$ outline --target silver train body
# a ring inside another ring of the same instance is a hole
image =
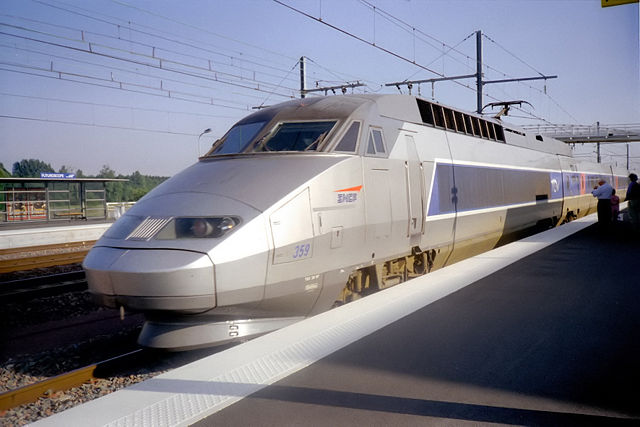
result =
[[[146,320],[138,342],[146,347],[182,349],[226,342],[270,331],[418,275],[493,248],[537,226],[549,227],[594,212],[597,202],[589,192],[601,177],[612,183],[622,197],[627,185],[627,170],[575,160],[565,143],[517,130],[497,120],[472,115],[414,97],[399,95],[349,95],[289,101],[252,114],[239,122],[196,163],[148,193],[107,231],[84,260],[90,291],[104,305],[145,312]]]

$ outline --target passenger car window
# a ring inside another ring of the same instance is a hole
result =
[[[335,125],[336,121],[324,121],[320,122],[287,122],[278,124],[274,130],[257,142],[251,151],[255,152],[284,151],[318,151],[327,135]]]
[[[335,148],[334,151],[347,152],[355,152],[356,150],[360,126],[360,122],[355,121],[357,122],[353,122],[349,128]]]

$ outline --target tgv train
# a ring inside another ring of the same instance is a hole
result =
[[[515,129],[498,120],[481,117],[407,95],[348,95],[293,100],[253,113],[233,126],[199,161],[151,191],[113,225],[96,244],[84,261],[90,291],[103,305],[143,311],[147,317],[138,343],[153,348],[182,349],[220,343],[264,333],[502,244],[535,227],[548,227],[595,212],[596,201],[589,192],[602,177],[623,196],[628,183],[627,170],[573,159],[569,146],[559,141]]]

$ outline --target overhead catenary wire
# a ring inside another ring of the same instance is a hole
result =
[[[111,21],[98,18],[96,18],[94,12],[83,8],[77,8],[92,14],[92,16],[69,9],[69,7],[78,7],[60,3],[68,7],[63,7],[51,4],[51,2],[44,2],[40,0],[33,0],[44,5],[58,9],[69,13],[73,13],[99,22],[108,24],[118,28],[124,28],[130,31],[146,35],[188,47],[205,51],[217,55],[221,55],[226,58],[226,55],[216,51],[211,51],[193,43],[186,43],[180,40],[169,38],[159,34],[146,32],[132,28],[133,23],[130,21],[124,26]],[[157,46],[147,43],[143,43],[135,41],[130,38],[123,38],[119,33],[117,37],[108,35],[84,30],[67,26],[52,24],[37,20],[14,16],[14,15],[5,15],[16,19],[20,19],[29,22],[42,24],[57,28],[61,28],[82,33],[82,37],[83,41],[86,41],[85,36],[92,34],[102,37],[111,38],[112,40],[125,41],[146,47],[155,51]],[[224,62],[223,63],[215,62],[224,66],[236,68],[254,73],[254,79],[226,73],[227,76],[245,81],[250,80],[257,81],[261,84],[266,85],[272,84],[264,81],[258,81],[255,77],[256,74],[265,75],[269,75],[273,77],[280,77],[263,71],[249,69],[245,67],[241,67]],[[177,52],[161,46],[158,51],[170,52],[178,55],[189,56],[195,59],[203,60],[209,62],[209,69],[212,61],[208,58],[204,58],[201,56],[189,55],[182,52]],[[245,58],[247,54],[240,52],[241,58],[236,58],[241,62],[247,62]],[[253,61],[248,62],[255,64],[259,67],[270,67],[267,65]],[[105,15],[115,20],[119,20],[121,19],[107,15]],[[282,79],[276,87],[282,87]],[[220,70],[214,70],[217,72],[222,74],[225,72]],[[191,64],[178,63],[185,66],[189,66]],[[288,88],[294,94],[295,89]],[[172,20],[167,17],[162,17],[165,19]],[[147,28],[154,28],[147,26],[141,26]],[[163,33],[166,33],[166,30],[162,29]],[[254,45],[249,45],[255,48],[258,48]],[[111,46],[107,46],[107,48],[114,48]],[[165,58],[165,62],[170,61]],[[264,51],[264,48],[259,48],[263,51]],[[149,11],[145,11],[157,15]],[[289,79],[290,81],[294,81],[293,79]],[[233,57],[231,57],[233,63]],[[322,68],[328,71],[326,68]],[[221,36],[227,38],[229,37]]]
[[[375,11],[387,17],[390,22],[395,22],[399,26],[403,26],[408,33],[410,29],[432,40],[438,44],[438,47],[422,39],[419,39],[438,51],[440,45],[444,47],[448,48],[445,53],[440,55],[430,62],[428,65],[448,54],[454,52],[462,56],[466,59],[475,61],[476,59],[457,49],[460,44],[461,44],[476,33],[473,32],[456,45],[452,46],[445,42],[421,30],[388,12],[379,7],[375,7],[369,2],[365,0],[360,0],[360,2],[370,8],[375,8]],[[505,76],[509,76],[509,75],[483,62],[483,66],[491,70],[499,73]],[[452,57],[451,58],[469,69],[474,69],[474,66],[470,66]]]
[[[544,78],[544,74],[539,71],[531,65],[510,51],[493,39],[487,35],[483,33],[483,37],[497,46],[512,57],[528,67],[532,70],[537,73]]]
[[[167,99],[168,98],[181,101],[213,106],[243,111],[248,111],[249,107],[243,108],[216,103],[210,98],[206,101],[199,101],[192,99],[175,96],[171,97],[166,94],[151,93],[147,91],[137,90],[127,88],[127,86],[135,86],[127,83],[125,86],[117,86],[106,84],[114,82],[102,79],[103,84],[93,82],[87,82],[69,79],[63,79],[60,75],[59,77],[34,73],[30,73],[23,71],[18,71],[0,67],[0,71],[16,73],[39,77],[65,81],[97,87],[104,88],[147,95],[148,96],[155,96]],[[50,72],[49,70],[35,67],[29,67],[35,71]],[[86,76],[78,74],[72,76],[90,79],[96,79],[91,76]],[[148,87],[146,88],[157,90],[156,88]],[[177,92],[178,96],[184,94]],[[141,85],[136,85],[139,87],[145,87]],[[205,98],[200,96],[201,100]]]
[[[312,58],[305,55],[305,59],[314,64],[320,68],[331,74],[335,77],[339,79],[338,81],[330,81],[333,83],[348,83],[351,81],[355,81],[368,82],[374,84],[375,83],[366,79],[359,78],[355,76],[350,76],[342,75],[338,72],[331,70],[320,64]],[[345,80],[345,76],[350,78]],[[321,80],[324,81],[326,80]]]
[[[219,34],[198,26],[177,20],[149,10],[136,6],[131,5],[125,2],[116,0],[110,0],[111,2],[140,11],[147,14],[193,29],[211,35],[249,47],[262,50],[271,54],[281,56],[290,60],[295,59],[277,52],[267,49],[224,35]]]
[[[184,115],[212,118],[235,119],[239,116],[228,116],[189,111],[181,111],[152,108],[146,108],[131,106],[126,106],[113,104],[92,102],[40,96],[26,95],[4,92],[0,92],[0,96],[4,96],[27,99],[52,102],[73,104],[86,106],[119,109],[133,111],[138,111]]]
[[[437,43],[437,46],[432,44],[424,39],[418,38],[420,40],[437,50],[438,50],[441,45],[449,48],[449,51],[453,51],[469,59],[469,56],[461,51],[457,50],[457,46],[451,46],[448,44],[406,22],[386,11],[376,6],[365,0],[359,0],[362,4],[378,13],[388,21],[393,23],[399,27],[404,29],[408,34],[412,34],[416,32],[432,40]]]
[[[315,17],[305,12],[287,4],[279,0],[272,0],[274,2],[292,10],[297,13],[323,24],[346,35],[371,46],[397,58],[437,75],[441,77],[445,77],[443,73],[433,70],[426,66],[416,62],[386,48],[380,46],[350,32],[337,26]],[[520,108],[514,107],[513,108],[530,115],[542,121],[549,123],[549,121]],[[475,92],[476,90],[468,85],[458,81],[452,80],[453,83],[471,90]],[[487,97],[496,101],[500,100],[487,94],[485,95]]]
[[[183,46],[195,49],[200,49],[202,53],[207,51],[204,43],[200,41],[196,41],[192,43],[184,42],[183,36],[167,37],[161,39],[162,35],[158,34],[154,34],[154,31],[162,31],[166,34],[170,34],[163,30],[158,30],[151,27],[129,21],[125,21],[120,18],[114,17],[112,18],[126,23],[123,25],[119,24],[103,19],[99,21],[127,31],[131,31],[151,37],[158,37],[158,40],[163,40],[168,43],[180,44]],[[394,22],[396,20],[402,24],[395,24],[399,26],[404,25],[411,27],[409,31],[413,34],[424,34],[424,36],[417,37],[418,40],[426,42],[424,38],[436,41],[430,44],[435,48],[434,43],[442,44],[447,50],[429,63],[427,64],[421,63],[428,68],[430,64],[447,55],[454,52],[460,55],[464,55],[465,58],[470,59],[470,57],[462,52],[458,52],[457,47],[470,37],[465,38],[462,42],[452,46],[441,41],[434,37],[427,34],[403,21],[399,20],[387,12],[377,7],[375,11],[379,16],[388,15],[383,18],[390,22]],[[181,22],[170,17],[164,16],[127,3],[122,1],[114,1],[112,2],[124,7],[130,7],[144,13],[149,13],[154,16],[176,23],[180,25],[185,25],[190,28],[196,29],[200,32],[207,32],[217,37],[219,36],[226,40],[236,42],[255,49],[265,50],[254,45],[247,43],[203,29],[188,23]],[[106,16],[105,15],[88,9],[84,9],[74,5],[69,5],[63,2],[59,2],[54,0],[42,1],[44,0],[33,0],[34,2],[68,12],[78,14],[89,19],[100,19],[95,16],[98,15]],[[262,90],[254,90],[255,95],[248,95],[242,94],[242,96],[253,96],[261,99],[263,98],[257,94],[262,93],[273,93],[277,95],[282,81],[295,81],[292,79],[287,79],[286,76],[278,83],[272,82],[264,82],[272,85],[264,88],[261,87]],[[202,58],[197,53],[193,55],[173,50],[154,42],[152,42],[146,45],[151,48],[156,47],[159,51],[162,50],[176,54],[180,54],[197,60]],[[177,84],[182,84],[197,87],[202,87],[208,90],[216,90],[212,87],[206,87],[203,85],[196,85],[188,80],[181,81],[177,79],[171,80],[164,76],[154,76],[150,74],[146,74],[147,77],[165,80],[165,82],[172,81]],[[124,34],[124,36],[112,37],[112,40],[127,41],[142,46],[144,43],[134,40],[131,34]],[[237,51],[238,55],[234,56],[233,63],[236,59],[239,61],[247,62],[245,58],[248,56],[245,52]],[[183,97],[198,96],[203,95],[183,90],[182,93],[179,91],[173,91],[173,93],[182,95]],[[567,115],[577,122],[574,117],[560,106],[553,98],[549,96],[550,100]],[[288,88],[284,90],[290,90],[289,94],[281,94],[280,96],[292,98],[298,90],[293,88]],[[251,68],[237,66],[239,64],[224,64],[239,70],[243,70],[251,72]],[[541,118],[530,112],[523,110],[523,113],[530,115],[534,119],[549,123],[549,121]],[[268,51],[276,56],[290,59],[291,58],[278,52]],[[456,82],[459,86],[475,91],[473,87],[462,83]],[[187,76],[188,79],[199,79],[199,73],[194,72],[192,76]],[[338,76],[329,70],[312,61],[313,62],[325,71],[327,71],[342,79],[342,76]],[[485,95],[487,99],[498,100],[496,97],[489,93]],[[77,11],[71,11],[71,8],[88,11],[86,14],[81,14]],[[122,72],[134,74],[137,72],[136,71],[120,69]],[[114,69],[113,65],[101,64],[95,64],[93,65],[108,67]],[[216,51],[211,51],[211,55],[224,55],[223,53]],[[258,64],[259,60],[255,63],[256,67],[269,66],[265,64]],[[164,72],[172,72],[171,67],[167,67],[167,69],[160,69]],[[43,25],[49,24],[41,21],[31,20],[31,22],[36,22]],[[132,90],[132,92],[139,93],[148,94],[147,92],[143,91]],[[489,69],[497,71],[496,69],[486,64],[485,65],[489,71]],[[361,0],[362,4],[374,6],[364,0]],[[151,28],[151,31],[141,31],[140,28]],[[276,78],[280,77],[275,73],[270,74],[270,76]],[[244,90],[247,88],[243,86],[237,86],[239,90]],[[286,71],[288,75],[290,71],[279,69],[278,67],[277,72]],[[419,67],[414,56],[413,64]],[[185,65],[185,62],[176,61],[175,63]],[[182,101],[187,101],[191,102],[191,100],[176,98]],[[539,89],[529,86],[531,88],[542,93]],[[130,84],[134,86],[134,82],[128,82],[124,85]],[[439,75],[443,75],[432,70],[428,70]],[[81,77],[85,73],[75,73]],[[158,88],[153,88],[149,87],[145,89],[155,90]],[[56,6],[56,4],[60,5],[61,4],[67,6],[65,7]],[[102,36],[108,37],[108,35],[96,33]],[[240,75],[236,74],[235,77],[244,78]],[[144,73],[140,73],[136,75],[144,76]],[[220,82],[211,83],[215,86]],[[76,80],[69,79],[65,81],[74,81]],[[284,4],[282,2],[276,1],[276,3]],[[65,26],[56,26],[59,28],[63,28]],[[113,46],[107,46],[107,48],[113,48]],[[198,103],[207,104],[204,102],[198,102]],[[325,80],[317,79],[320,81],[327,81]],[[236,105],[241,105],[241,103],[236,103]],[[493,39],[487,38],[493,42]],[[66,58],[69,60],[74,60],[70,58]],[[18,18],[19,19],[28,19],[26,18]],[[72,29],[71,27],[67,27],[65,28]],[[73,71],[68,69],[67,67],[67,71]],[[205,99],[205,97],[201,97],[201,99]],[[51,24],[55,26],[58,24]],[[68,75],[74,74],[72,72]],[[358,79],[364,81],[364,79]],[[226,100],[230,102],[232,100]],[[241,108],[237,108],[239,111]],[[137,64],[132,65],[137,66]]]
[[[454,46],[450,46],[444,42],[419,30],[418,31],[422,34],[440,43],[444,46],[448,47],[448,50],[435,58],[429,63],[426,65],[430,65],[437,60],[453,51],[470,59],[470,57],[457,49],[458,46],[475,34],[475,32],[466,37],[460,42]],[[546,96],[561,110],[577,123],[579,122],[552,97],[545,91],[543,91],[536,87],[518,80],[518,83],[538,92]],[[483,32],[483,37],[490,41],[516,59],[530,68],[539,75],[544,77],[544,74],[505,48]],[[379,8],[376,8],[376,10],[389,16],[406,26],[416,30],[414,27],[407,23]],[[505,77],[514,77],[497,69],[485,63],[482,63],[486,68],[501,74]],[[371,7],[373,6],[365,0],[359,0],[363,3]],[[408,80],[417,74],[416,72],[414,75],[405,80]]]
[[[263,107],[272,94],[273,93],[269,93],[259,106],[259,107]],[[289,73],[290,73],[299,66],[297,60],[296,62],[290,70]],[[283,79],[281,83],[288,77],[288,73]],[[278,89],[278,86],[275,87],[274,91]]]
[[[236,68],[240,70],[272,77],[277,78],[281,76],[266,72],[218,61],[207,57],[193,55],[158,46],[129,39],[125,39],[107,34],[66,26],[47,23],[42,21],[9,15],[0,15],[7,17],[62,29],[73,31],[81,34],[82,39],[63,38],[69,41],[92,43],[97,46],[101,44],[89,41],[87,36],[95,36],[136,45],[151,50],[152,52],[161,51],[197,60],[220,65],[231,68]],[[208,53],[225,58],[237,59],[239,61],[253,63],[261,67],[265,67],[264,65],[238,58],[230,57],[225,54],[185,43],[160,36],[154,36],[160,39],[196,49]],[[25,27],[4,23],[0,23],[2,25],[17,29],[41,34],[54,37],[61,37],[50,33],[41,32]],[[119,48],[109,47],[115,50]],[[278,69],[276,71],[287,71]],[[106,45],[101,45],[107,47]]]
[[[250,82],[254,80],[257,85],[270,86],[274,86],[273,83],[249,79],[227,73],[173,60],[155,55],[155,51],[151,55],[138,52],[133,52],[107,45],[75,39],[68,39],[66,40],[81,43],[85,47],[78,47],[16,34],[0,31],[0,35],[17,38],[50,46],[101,57],[121,61],[139,66],[142,66],[186,76],[198,78],[246,88],[260,90],[259,87],[251,87],[240,84],[233,80],[226,80],[218,78],[218,74],[224,77],[230,77],[238,81]],[[133,55],[139,59],[131,59],[98,51],[96,47],[123,53],[127,53]],[[190,72],[167,66],[167,64],[174,66],[181,66],[195,71]],[[26,30],[42,34],[44,33],[33,30]],[[57,35],[47,34],[48,36],[57,37]],[[294,93],[295,89],[289,88]],[[6,25],[1,22],[0,25]]]
[[[315,17],[303,11],[285,3],[279,0],[271,0],[295,12],[331,28],[348,36],[373,47],[395,57],[396,58],[414,65],[439,76],[444,77],[444,75],[412,60],[404,56],[378,45],[339,27],[321,19]]]
[[[475,35],[475,31],[466,37],[454,46],[449,48],[448,50],[442,53],[435,58],[430,62],[425,65],[429,66],[432,64],[436,61],[446,56],[452,51],[460,45],[470,38]],[[421,72],[420,70],[403,80],[407,81],[411,79],[416,75]],[[471,68],[473,67],[469,67],[467,68]]]
[[[165,58],[160,58],[155,55],[145,55],[149,59],[156,59],[170,63],[183,65],[188,67],[193,65],[189,64],[182,63],[175,61],[168,60]],[[150,48],[155,49],[155,46],[149,45],[145,45]],[[293,94],[295,91],[295,89],[288,88]],[[165,67],[162,69],[166,69],[170,71],[175,71],[169,68]],[[194,67],[197,69],[203,70],[203,67]],[[196,73],[195,77],[200,77],[202,76]],[[111,46],[105,46],[108,48],[115,49]],[[465,87],[470,88],[469,86],[462,85]],[[272,95],[276,91],[271,91]],[[139,43],[141,46],[145,44]],[[238,78],[242,79],[242,75]],[[109,24],[116,25],[110,22]],[[223,82],[228,84],[230,82]],[[266,84],[264,81],[262,84]],[[237,76],[232,76],[233,77],[239,77]],[[204,59],[203,57],[199,59]],[[82,31],[77,29],[75,30]],[[168,51],[170,50],[164,49]],[[150,64],[146,64],[147,66]],[[281,85],[281,83],[277,86]]]
[[[166,88],[143,85],[134,82],[118,81],[112,77],[111,79],[106,79],[74,72],[70,72],[58,70],[53,70],[41,67],[36,67],[19,64],[15,64],[5,63],[5,65],[13,65],[48,72],[53,72],[61,75],[63,74],[71,76],[84,77],[105,82],[126,84],[126,85],[142,87],[155,90],[165,91],[170,97],[171,93],[202,98],[212,98],[203,96],[201,94],[189,93],[177,90],[167,90]],[[266,90],[259,87],[248,86],[226,81],[214,77],[209,77],[201,75],[196,75],[186,72],[153,66],[152,64],[138,63],[134,61],[128,61],[131,62],[165,71],[169,70],[176,73],[188,76],[195,77],[210,81],[260,92],[267,92]],[[293,91],[291,95],[278,94],[287,98],[294,98]],[[108,55],[97,53],[96,54],[105,57],[111,57]],[[126,59],[120,59],[126,61]]]
[[[63,62],[71,62],[114,70],[126,74],[148,78],[155,79],[161,82],[171,82],[186,86],[215,91],[215,87],[202,84],[194,83],[183,80],[174,79],[164,76],[160,76],[154,75],[119,67],[71,58],[67,56],[61,56],[46,52],[0,44],[0,47],[12,48],[16,50],[32,53],[61,60]],[[48,61],[50,65],[49,71],[54,72],[65,72],[54,67],[53,61]],[[217,96],[215,98],[221,101],[243,105],[235,100],[227,100]],[[118,81],[112,77],[110,81],[134,85],[137,83],[131,82],[127,82],[123,80]],[[145,86],[151,89],[162,89],[159,87]],[[92,78],[94,76],[83,75],[88,78]]]
[[[224,49],[246,57],[264,60],[264,58],[227,48],[212,45],[203,41],[185,38],[186,42],[178,41],[170,39],[165,35],[170,35],[178,38],[182,37],[169,32],[166,28],[159,29],[143,24],[108,15],[92,10],[58,1],[52,0],[46,2],[42,0],[31,0],[43,5],[77,15],[85,18],[115,26],[130,31],[182,44],[187,46],[191,43],[196,43],[202,46],[211,46],[217,49]],[[204,33],[252,48],[264,53],[264,52],[283,57],[288,63],[295,58],[258,46],[215,33],[207,29],[195,27],[191,24],[185,24],[175,20],[156,13],[159,16],[169,21],[195,29],[200,33]],[[105,16],[109,18],[123,22],[125,24],[119,24],[103,19],[97,17],[97,15]],[[147,32],[134,28],[133,26],[163,33],[161,34]],[[81,13],[70,8],[81,10],[87,13]],[[56,4],[61,4],[67,7],[58,6]],[[143,9],[138,7],[137,9],[142,11]],[[126,5],[123,2],[122,6]]]
[[[158,133],[174,135],[191,136],[198,136],[198,133],[177,132],[177,131],[155,129],[127,127],[94,123],[86,123],[62,120],[47,119],[12,115],[0,114],[0,118],[29,121],[40,122],[55,123],[57,124],[72,125],[94,127],[114,129],[133,131]]]
[[[18,44],[12,46],[4,45],[8,48],[12,48],[42,55],[52,58],[58,58],[66,62],[71,61],[81,64],[117,70],[122,73],[156,79],[162,87],[140,84],[134,81],[114,78],[112,73],[110,79],[99,78],[93,75],[87,73],[61,69],[50,60],[50,67],[46,68],[42,67],[36,67],[27,64],[11,63],[4,63],[14,69],[5,68],[1,70],[5,72],[20,73],[24,75],[29,75],[38,78],[53,78],[75,83],[110,89],[116,89],[129,92],[163,97],[167,95],[174,99],[182,101],[233,109],[241,111],[245,111],[250,108],[237,108],[232,105],[225,105],[219,102],[225,100],[221,99],[215,103],[213,96],[202,96],[202,93],[191,93],[175,90],[167,90],[166,86],[162,85],[162,82],[172,82],[184,85],[193,86],[210,90],[214,90],[213,87],[197,84],[183,80],[170,79],[165,76],[154,75],[124,68],[115,67],[111,64],[86,61],[79,60],[71,55],[64,56],[59,56],[52,53],[37,51],[38,50],[20,48]],[[106,34],[101,34],[67,26],[61,26],[54,24],[45,23],[35,20],[29,20],[29,22],[47,25],[51,27],[75,31],[82,35],[82,39],[73,39],[67,38],[67,42],[80,42],[87,41],[87,37],[92,34],[113,40],[117,39]],[[140,70],[140,65],[147,67],[155,65],[127,58],[123,58],[112,55],[105,55],[101,52],[92,51],[92,47],[98,45],[92,41],[93,46],[89,46],[89,49],[78,49],[83,54],[89,53],[95,55],[100,55],[108,59],[116,59],[134,65],[136,70]],[[286,75],[278,84],[273,86],[273,90],[267,91],[266,88],[269,82],[259,82],[265,87],[248,87],[245,85],[236,86],[243,89],[249,89],[261,91],[267,93],[271,96],[275,94],[279,96],[294,97],[291,95],[285,95],[281,93],[276,93],[278,89],[282,89],[282,83],[287,77]],[[59,43],[52,43],[49,41],[26,37],[14,34],[4,34],[8,37],[22,37],[23,40],[39,43],[49,43],[49,46],[53,46],[65,49],[72,49],[75,47]],[[52,34],[23,27],[19,30],[28,31],[34,31],[40,34],[52,37],[61,37],[57,34]],[[165,72],[178,72],[184,74],[181,70],[173,70],[167,66],[159,67],[156,65],[156,71]],[[139,46],[145,46],[153,50],[156,46],[152,44],[136,43],[135,44]],[[188,77],[193,78],[202,78],[203,76],[197,73],[189,73]],[[215,82],[215,84],[224,83],[228,83],[219,78]],[[30,117],[29,120],[52,120]],[[147,55],[147,59],[152,60],[153,55]],[[165,94],[157,94],[158,90],[166,92]],[[18,119],[17,115],[7,116],[7,118],[11,117]],[[70,102],[67,100],[57,100],[60,102]],[[78,81],[78,79],[87,80],[94,80],[92,81]],[[252,96],[245,94],[237,94],[241,96]],[[115,47],[106,45],[106,49]],[[118,38],[119,42],[124,40],[122,38]],[[122,126],[117,128],[127,129]],[[175,39],[171,42],[178,42]],[[248,80],[240,76],[241,79]],[[114,106],[118,108],[124,107]],[[295,91],[290,89],[291,92]],[[42,75],[47,74],[53,75]]]
[[[95,14],[87,9],[79,8],[90,13],[91,14],[81,13],[76,10],[68,9],[71,7],[77,7],[60,3],[68,7],[63,7],[55,5],[50,2],[45,2],[38,0],[33,0],[46,6],[53,7],[62,11],[76,14],[76,15],[84,17],[108,24],[118,28],[118,41],[132,41],[131,39],[123,38],[120,34],[120,29],[124,28],[128,31],[132,31],[140,34],[144,34],[152,37],[156,37],[169,42],[174,43],[180,43],[184,46],[195,48],[202,48],[198,45],[186,43],[180,40],[168,38],[163,36],[156,33],[152,33],[139,30],[131,27],[134,25],[140,26],[146,28],[154,28],[138,24],[135,24],[130,21],[125,25],[123,26],[114,22],[101,19],[95,17]],[[268,86],[282,88],[282,80],[275,86],[269,82],[261,81],[260,84],[264,86],[268,89]],[[255,78],[253,79],[244,76],[230,75],[243,81],[256,80]],[[236,60],[243,62],[247,62],[246,60],[247,54],[244,52],[239,52],[239,55],[243,57]],[[276,94],[281,96],[285,94],[279,93],[275,90],[262,90],[266,93]],[[294,97],[297,90],[289,88],[290,93],[289,98]],[[245,44],[257,49],[259,49],[263,52],[266,50],[262,47],[258,47],[254,45],[250,45],[245,43]],[[264,66],[268,67],[270,66],[263,63],[258,63],[254,61],[255,64],[260,67]],[[259,72],[259,73],[264,74],[264,72],[257,70],[259,71],[253,71],[254,75]],[[235,66],[232,64],[224,63],[221,65],[230,66]],[[165,34],[167,33],[166,29],[160,30]],[[245,67],[240,67],[240,68],[252,72]],[[153,46],[149,44],[146,45],[153,49]],[[225,36],[220,36],[226,39],[231,39]],[[220,54],[220,52],[215,52],[214,50],[213,54]],[[160,49],[168,50],[167,48],[161,47]],[[259,88],[254,88],[259,90],[261,89],[266,89],[258,87]],[[35,20],[31,20],[28,22],[36,22]],[[58,28],[62,28],[65,26],[58,26]],[[114,19],[119,20],[121,19],[110,17]],[[181,51],[176,54],[183,54]],[[231,56],[232,62],[235,59]],[[76,29],[74,30],[84,31],[80,29]],[[220,70],[216,70],[216,72],[221,72]],[[101,34],[102,37],[107,35]],[[164,17],[165,18],[171,20],[170,18]],[[113,46],[106,46],[109,48]],[[36,21],[41,23],[42,21]],[[70,29],[70,27],[65,27]],[[186,64],[187,66],[191,64]],[[282,55],[283,57],[287,56]]]
[[[417,32],[449,49],[437,57],[426,65],[427,66],[453,51],[471,60],[470,56],[456,49],[460,44],[468,39],[473,33],[455,46],[451,46],[435,37],[426,33],[388,12],[372,4],[366,0],[358,0],[363,4],[373,10],[374,14],[378,13],[382,16],[386,17],[389,22],[395,23],[409,33],[410,29],[413,33]],[[483,37],[490,41],[510,55],[531,69],[538,74],[544,77],[544,74],[511,52],[483,32]],[[554,99],[544,91],[521,81],[517,82],[518,83],[547,96],[556,106],[578,124],[578,120],[576,119]],[[485,63],[483,65],[488,69],[501,74],[506,77],[513,77],[508,74],[501,71]],[[420,72],[418,71],[404,81],[408,80]],[[427,42],[432,48],[437,48],[431,44]],[[460,63],[461,62],[452,57],[455,60]],[[419,40],[426,42],[422,39]],[[506,94],[506,91],[502,91]]]

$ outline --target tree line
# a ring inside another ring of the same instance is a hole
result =
[[[7,171],[2,163],[0,163],[0,177],[26,177],[39,178],[41,173],[75,173],[76,178],[110,178],[127,179],[127,182],[112,182],[106,183],[106,196],[107,202],[125,202],[136,201],[169,177],[143,175],[138,170],[129,175],[118,174],[112,169],[108,165],[104,165],[97,175],[86,175],[79,169],[74,172],[68,167],[63,165],[57,172],[49,163],[36,159],[24,159],[13,164],[11,174]]]

